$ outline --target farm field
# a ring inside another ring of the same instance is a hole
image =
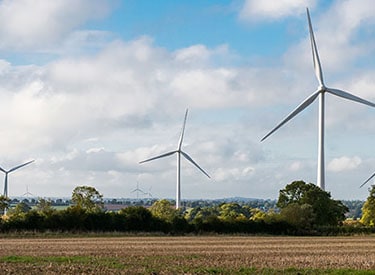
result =
[[[192,236],[188,237],[101,237],[41,238],[1,238],[0,257],[0,274],[6,274],[322,274],[375,274],[375,237],[266,237],[244,236]]]

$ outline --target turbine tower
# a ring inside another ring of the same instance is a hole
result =
[[[323,80],[323,74],[318,52],[315,40],[312,26],[309,11],[307,7],[307,14],[309,29],[311,45],[312,51],[313,61],[315,72],[319,85],[317,90],[313,94],[308,97],[294,110],[272,130],[265,136],[263,137],[261,141],[265,140],[268,137],[282,126],[307,107],[317,98],[319,98],[319,118],[318,141],[318,154],[317,177],[317,185],[323,190],[325,190],[325,175],[324,152],[324,127],[325,93],[327,93],[360,103],[373,107],[375,107],[375,104],[356,96],[342,90],[330,88],[326,87]]]
[[[181,155],[183,156],[195,166],[204,174],[209,178],[211,177],[186,153],[181,149],[182,147],[183,140],[185,127],[186,122],[188,113],[188,109],[186,109],[183,125],[181,133],[178,144],[177,150],[172,151],[167,153],[141,161],[140,164],[143,163],[157,159],[169,156],[174,154],[177,153],[177,175],[176,196],[176,209],[180,208],[181,195],[180,184],[181,176],[180,172],[181,160]]]
[[[14,171],[31,163],[35,161],[33,160],[28,162],[27,162],[23,164],[19,165],[8,170],[6,170],[1,167],[0,166],[0,171],[4,172],[5,173],[4,190],[4,196],[7,197],[8,197],[8,174]]]

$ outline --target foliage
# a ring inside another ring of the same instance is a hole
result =
[[[52,213],[56,211],[52,206],[52,204],[50,200],[45,200],[47,199],[40,198],[36,206],[36,210],[40,213],[47,216],[51,215]]]
[[[209,221],[213,221],[216,219],[220,219],[218,220],[227,222],[244,221],[248,221],[251,217],[253,215],[252,208],[247,205],[241,205],[238,203],[223,203],[217,206],[205,207],[197,207],[189,209],[185,214],[185,218],[188,222],[192,222],[194,224],[203,223]]]
[[[266,219],[267,213],[257,208],[255,208],[251,210],[252,214],[251,218],[250,219],[250,220],[257,221],[264,221]]]
[[[312,224],[313,223],[315,219],[315,215],[312,206],[309,204],[305,204],[291,203],[283,208],[280,213],[280,218],[290,224],[302,229],[307,229],[311,228]]]
[[[362,215],[362,208],[364,204],[365,201],[359,200],[343,200],[342,203],[346,206],[348,207],[349,211],[350,212],[346,213],[346,217],[352,219],[360,219]]]
[[[72,201],[75,207],[81,208],[87,212],[89,212],[93,213],[102,211],[104,207],[103,199],[103,195],[98,192],[94,187],[86,186],[78,186],[73,190],[72,195]]]
[[[9,207],[10,199],[7,197],[3,195],[0,195],[0,211],[2,212],[7,208]]]
[[[13,208],[8,211],[8,214],[11,215],[21,215],[30,211],[31,209],[31,208],[28,204],[24,202],[20,202]]]
[[[370,194],[369,195],[366,201],[363,206],[362,211],[362,217],[360,221],[365,225],[374,227],[375,225],[375,185],[372,185],[371,189],[369,189]]]
[[[281,191],[278,203],[280,210],[253,208],[247,204],[235,202],[215,203],[211,206],[198,205],[192,208],[175,210],[172,204],[166,200],[157,201],[148,209],[141,206],[130,206],[118,212],[106,212],[102,210],[102,196],[95,188],[84,186],[75,188],[72,195],[73,205],[63,210],[55,210],[48,200],[40,199],[35,209],[31,210],[29,206],[23,202],[19,204],[12,210],[7,218],[0,221],[0,232],[7,232],[26,230],[30,231],[71,232],[163,232],[167,234],[183,234],[207,232],[222,233],[238,233],[253,234],[294,235],[307,234],[314,235],[355,234],[375,232],[375,227],[367,227],[357,222],[348,223],[338,226],[344,215],[346,208],[338,201],[332,200],[329,193],[323,191],[315,185],[302,182],[294,182]],[[369,199],[373,199],[375,191],[373,191]]]
[[[141,206],[130,206],[119,211],[119,215],[123,217],[124,219],[124,226],[127,230],[134,231],[149,231],[152,227],[152,217],[153,219],[151,212],[147,209]]]
[[[188,210],[185,214],[185,218],[188,222],[192,222],[193,224],[205,222],[213,217],[218,217],[220,213],[219,212],[218,208],[214,206],[212,207],[201,207],[197,206],[199,207],[192,208]]]
[[[168,200],[164,199],[163,200],[159,200],[154,203],[150,208],[150,210],[153,216],[160,219],[164,220],[168,222],[172,222],[177,215],[177,211],[174,208],[172,204]]]
[[[247,206],[242,206],[237,203],[225,203],[219,206],[219,219],[221,219],[227,221],[244,221],[248,220],[251,216],[252,215],[251,210],[251,208]]]
[[[345,219],[345,214],[349,209],[340,201],[331,199],[330,193],[325,191],[321,189],[317,186],[311,183],[306,184],[305,182],[301,181],[294,181],[279,192],[279,198],[277,204],[278,207],[282,209],[292,204],[297,204],[302,205],[307,204],[311,206],[314,214],[313,224],[318,226],[325,225],[337,225]],[[296,220],[294,223],[298,223]]]

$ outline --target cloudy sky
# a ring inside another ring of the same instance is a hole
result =
[[[375,103],[375,7],[371,0],[307,0],[262,0],[179,1],[117,0],[1,0],[0,6],[0,113],[2,124],[0,131],[0,166],[6,170],[35,158],[34,163],[9,175],[9,196],[18,196],[28,192],[40,197],[70,197],[75,185],[92,185],[106,197],[137,197],[132,191],[138,186],[158,198],[175,198],[176,160],[175,156],[139,165],[138,161],[175,149],[179,138],[185,109],[189,108],[183,149],[212,176],[210,180],[186,161],[182,161],[182,199],[234,197],[277,198],[279,190],[294,180],[316,183],[317,149],[317,101],[262,143],[260,139],[304,99],[317,89],[318,84],[313,69],[305,6],[309,6],[327,86],[343,89]],[[359,189],[360,184],[375,171],[375,109],[328,95],[326,99],[326,187],[335,199],[367,199],[367,187]]]

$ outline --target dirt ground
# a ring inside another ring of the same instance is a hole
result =
[[[0,274],[215,274],[249,274],[255,271],[297,269],[340,269],[375,270],[375,237],[271,237],[239,236],[195,236],[191,237],[117,237],[57,238],[0,238]]]

